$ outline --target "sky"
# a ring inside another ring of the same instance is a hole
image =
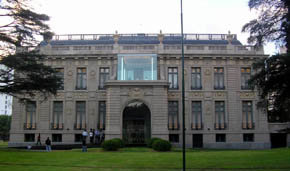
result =
[[[117,30],[119,34],[132,33],[159,33],[161,29],[163,33],[181,33],[180,24],[180,0],[81,0],[33,0],[34,8],[39,12],[47,14],[50,18],[49,25],[55,34],[113,34]],[[256,12],[249,9],[247,5],[248,0],[183,0],[183,11],[184,33],[194,33],[227,34],[229,30],[232,34],[237,34],[238,38],[245,46],[247,42],[248,33],[241,33],[242,25],[257,17]],[[264,47],[266,54],[274,54],[274,44]]]

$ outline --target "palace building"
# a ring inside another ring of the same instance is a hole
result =
[[[113,34],[56,35],[50,40],[44,40],[39,47],[40,52],[46,55],[45,64],[51,66],[59,71],[59,75],[63,80],[63,85],[59,90],[56,96],[52,96],[42,103],[37,96],[30,103],[23,104],[14,99],[13,104],[12,124],[10,134],[9,147],[22,146],[35,143],[40,132],[42,142],[49,136],[54,144],[80,144],[82,130],[99,129],[104,131],[106,139],[121,138],[128,144],[135,145],[145,144],[147,139],[154,137],[159,137],[170,141],[178,147],[182,144],[182,123],[181,80],[182,76],[181,59],[181,34],[117,34]],[[270,148],[272,143],[282,139],[287,147],[287,134],[277,134],[279,129],[286,128],[287,124],[268,123],[267,113],[256,108],[258,97],[257,91],[251,89],[247,82],[254,71],[251,66],[254,61],[267,57],[264,53],[263,48],[242,45],[235,34],[184,34],[185,63],[185,109],[186,147],[191,148],[263,149]],[[288,135],[288,147],[290,141]]]

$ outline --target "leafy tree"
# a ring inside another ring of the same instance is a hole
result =
[[[285,46],[287,50],[286,54],[277,54],[261,61],[259,61],[253,64],[253,68],[257,71],[250,81],[251,84],[257,86],[261,99],[258,105],[269,108],[269,118],[274,118],[280,121],[285,121],[289,120],[290,100],[290,83],[289,79],[290,69],[290,0],[249,0],[249,7],[258,11],[259,15],[257,19],[255,19],[244,25],[242,31],[246,31],[250,33],[248,40],[249,43],[253,43],[257,46],[261,46],[264,42],[274,42],[280,46]]]
[[[33,10],[29,5],[29,0],[2,0],[0,3],[0,13],[1,21],[6,21],[6,23],[1,22],[0,27],[0,65],[5,66],[0,68],[0,93],[8,94],[21,99],[26,99],[26,94],[33,96],[37,93],[41,93],[44,98],[51,94],[56,94],[58,88],[61,84],[61,79],[57,77],[54,70],[50,67],[44,65],[43,62],[45,56],[39,53],[36,47],[38,44],[37,37],[42,36],[48,38],[52,36],[52,32],[49,32],[49,27],[45,22],[49,20],[48,16],[44,14],[39,14],[33,11]]]
[[[9,136],[9,132],[11,123],[11,116],[5,115],[0,115],[0,139],[5,141],[8,140]]]

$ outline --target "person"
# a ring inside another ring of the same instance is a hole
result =
[[[100,140],[100,133],[98,129],[96,129],[95,132],[95,144],[99,144]]]
[[[85,142],[88,135],[88,133],[85,128],[82,133],[82,137],[84,141],[85,139]]]
[[[100,145],[104,140],[105,139],[105,135],[101,129],[100,131],[100,143],[99,141]]]
[[[37,142],[36,145],[43,145],[41,143],[40,132],[37,138]]]
[[[94,134],[92,129],[90,129],[89,135],[90,139],[90,143],[93,144],[93,140],[94,136],[93,134]]]
[[[82,152],[87,152],[87,148],[86,141],[84,138],[82,141]]]
[[[51,151],[51,141],[48,136],[45,142],[46,146],[46,151],[49,152]]]

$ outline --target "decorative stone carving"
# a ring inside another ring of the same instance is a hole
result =
[[[66,115],[72,115],[72,109],[70,108],[66,108]]]
[[[84,99],[82,98],[87,98],[87,93],[79,92],[75,92],[74,95],[75,98]]]
[[[240,92],[240,98],[255,98],[255,92]]]
[[[210,102],[206,102],[205,107],[205,113],[206,115],[210,115],[211,111],[211,106]]]
[[[215,92],[214,95],[214,97],[218,98],[222,98],[226,97],[226,93],[224,92]]]
[[[205,95],[201,92],[193,92],[195,93],[191,93],[191,97],[198,98],[203,98],[204,96]]]
[[[211,74],[211,73],[210,69],[206,69],[204,73],[205,73],[206,76],[210,76]]]
[[[67,73],[67,74],[70,78],[73,74],[73,71],[69,70]]]
[[[144,91],[142,89],[138,88],[130,88],[129,92],[128,93],[129,97],[138,98],[142,98],[144,95]]]
[[[178,93],[168,93],[168,98],[180,98],[180,94]]]
[[[94,70],[90,72],[90,76],[92,76],[92,77],[96,75],[96,72]]]
[[[64,98],[64,93],[57,93],[56,98]]]

